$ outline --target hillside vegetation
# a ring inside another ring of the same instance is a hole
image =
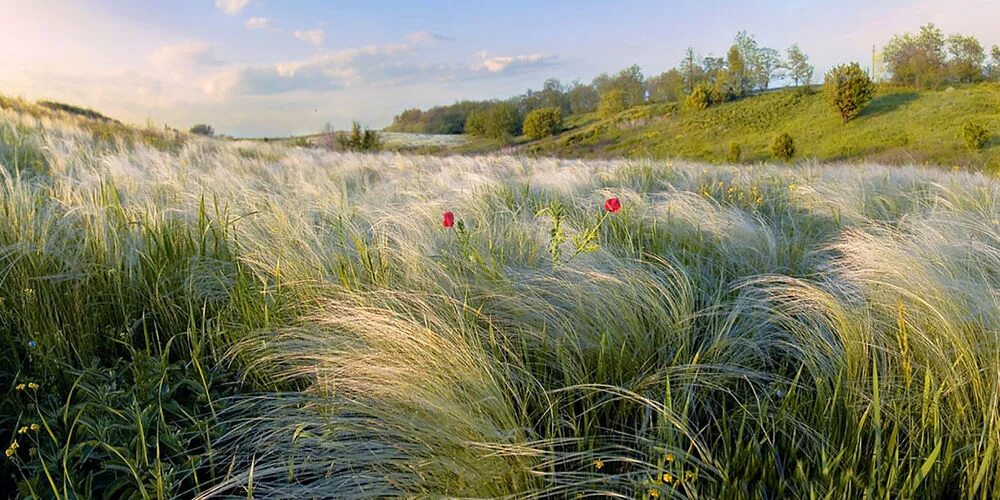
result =
[[[403,497],[998,498],[1000,487],[1000,185],[980,173],[863,164],[715,166],[685,162],[532,159],[512,156],[446,157],[347,153],[184,135],[170,149],[142,141],[103,139],[75,117],[0,110],[0,383],[0,437],[7,451],[0,468],[0,490],[34,498],[366,498]],[[753,107],[762,122],[777,105],[799,111],[788,125],[808,152],[807,116],[827,128],[815,97],[776,93],[731,105]],[[714,118],[736,123],[726,105],[703,113],[647,123],[646,128],[682,125],[709,152]],[[883,111],[846,126],[866,126],[892,113],[926,112],[924,98],[883,93]],[[735,129],[752,138],[755,118]]]
[[[631,157],[680,158],[718,163],[726,161],[732,144],[740,144],[744,162],[773,161],[768,148],[777,135],[787,132],[795,139],[798,157],[823,161],[870,161],[893,164],[924,164],[983,168],[1000,171],[1000,84],[985,84],[959,86],[939,91],[919,91],[900,87],[882,86],[869,106],[855,119],[845,124],[829,107],[822,93],[790,89],[773,91],[701,110],[687,110],[673,104],[652,104],[635,107],[607,119],[590,114],[569,123],[570,128],[558,136],[522,145],[525,152],[566,157]],[[963,125],[969,121],[983,124],[992,133],[982,152],[970,151],[962,140]]]

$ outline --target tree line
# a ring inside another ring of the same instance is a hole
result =
[[[498,139],[515,136],[524,130],[525,121],[533,111],[546,110],[536,121],[561,123],[562,117],[598,112],[609,114],[647,103],[683,102],[693,93],[706,96],[697,107],[742,97],[756,91],[768,90],[776,79],[785,78],[796,86],[810,84],[814,72],[806,55],[797,44],[789,47],[783,56],[778,50],[760,45],[754,35],[742,30],[735,37],[726,57],[700,56],[690,47],[678,66],[653,77],[646,78],[638,65],[631,65],[614,74],[602,73],[587,84],[578,80],[568,84],[554,78],[547,79],[540,90],[529,89],[523,94],[502,100],[471,101],[467,100],[448,105],[435,106],[426,110],[408,109],[396,116],[386,131],[447,134],[469,133]],[[556,126],[545,126],[544,130],[557,130]]]
[[[948,84],[981,82],[989,80],[1000,81],[1000,46],[993,45],[988,55],[983,45],[974,37],[956,33],[945,37],[942,31],[933,24],[929,23],[921,27],[917,33],[906,33],[895,35],[884,48],[881,53],[886,75],[892,83],[923,89],[935,89]]]

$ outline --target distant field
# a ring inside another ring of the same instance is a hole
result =
[[[681,158],[718,163],[726,162],[732,144],[741,145],[743,162],[773,161],[768,149],[775,136],[785,131],[793,136],[799,158],[825,161],[870,161],[900,165],[917,164],[966,167],[1000,171],[1000,83],[983,83],[936,91],[917,91],[907,88],[881,87],[875,98],[859,117],[845,125],[830,108],[821,92],[805,94],[791,89],[774,91],[698,111],[681,110],[676,104],[651,104],[628,109],[612,119],[601,120],[595,115],[576,117],[568,123],[570,129],[555,137],[523,145],[525,152],[566,157],[628,157]],[[960,130],[967,120],[978,122],[992,131],[992,137],[983,152],[970,152],[963,143]]]
[[[258,141],[230,141],[131,129],[110,139],[80,117],[0,110],[0,376],[0,438],[9,452],[0,466],[0,490],[34,498],[371,498],[375,497],[634,498],[1000,498],[1000,183],[981,173],[870,164],[720,165],[675,161],[336,153]],[[600,135],[622,146],[562,142],[601,125],[587,122],[537,148],[607,156],[645,145],[657,154],[682,152],[712,160],[730,140],[746,141],[751,160],[759,158],[767,127],[777,123],[800,139],[803,152],[836,156],[872,136],[888,146],[899,129],[911,144],[938,144],[946,162],[950,128],[963,112],[955,100],[986,89],[966,89],[933,101],[885,93],[862,120],[839,129],[815,97],[777,93],[691,115],[650,119],[643,126],[607,128]],[[733,106],[755,106],[743,125],[733,126]],[[899,114],[913,114],[912,125],[891,125]],[[457,224],[444,228],[445,211],[453,212]]]

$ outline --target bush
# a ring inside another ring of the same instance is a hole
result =
[[[557,107],[548,107],[535,110],[529,113],[526,118],[524,124],[524,133],[530,138],[535,140],[554,135],[558,133],[562,130],[562,110]]]
[[[793,139],[788,133],[783,133],[775,138],[775,139],[771,146],[771,154],[777,159],[784,161],[789,161],[795,156],[795,148]]]
[[[625,109],[624,93],[619,89],[612,89],[601,95],[598,111],[599,115],[602,119],[606,119],[612,117]]]
[[[377,132],[367,128],[362,129],[361,125],[357,121],[353,121],[350,134],[337,136],[337,142],[340,149],[350,151],[377,151],[381,149],[382,144]]]
[[[966,146],[973,151],[978,151],[984,148],[990,137],[989,131],[983,126],[970,120],[963,125],[963,136]]]
[[[698,110],[702,110],[707,108],[714,104],[723,102],[727,99],[720,89],[704,84],[700,84],[695,86],[690,94],[684,99],[684,106],[689,109]]]
[[[838,65],[825,74],[824,91],[831,106],[841,117],[844,123],[861,113],[863,109],[874,97],[875,85],[869,77],[856,62],[848,65]]]
[[[197,124],[192,126],[189,131],[191,134],[205,136],[209,137],[214,136],[214,129],[210,125],[204,124]]]
[[[727,161],[731,163],[739,163],[742,158],[742,154],[741,145],[738,143],[732,143],[730,146],[729,151],[727,155]]]

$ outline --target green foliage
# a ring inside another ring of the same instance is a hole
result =
[[[974,154],[962,145],[961,130],[965,120],[973,120],[994,131],[1000,129],[1000,116],[996,112],[1000,103],[1000,86],[982,83],[957,87],[951,92],[916,92],[908,88],[886,86],[878,88],[876,96],[865,109],[862,120],[853,120],[848,128],[833,114],[819,86],[803,86],[773,91],[732,102],[723,102],[702,111],[677,113],[673,108],[650,105],[634,108],[630,112],[647,111],[632,127],[609,126],[595,116],[573,119],[571,130],[560,135],[558,139],[545,139],[530,145],[529,150],[534,154],[578,158],[607,158],[636,156],[646,158],[685,159],[717,163],[726,162],[729,144],[740,143],[744,162],[761,162],[771,158],[769,148],[776,134],[786,130],[794,135],[799,156],[807,156],[821,162],[865,160],[885,164],[912,164],[979,169],[1000,163],[1000,148],[987,147],[982,153]]]
[[[827,72],[824,82],[824,91],[831,108],[840,115],[844,123],[857,116],[873,98],[875,94],[875,85],[869,77],[856,62],[848,65],[838,65]]]
[[[6,357],[0,368],[0,438],[12,456],[0,462],[0,491],[24,498],[413,498],[687,497],[703,498],[997,498],[1000,452],[999,257],[993,244],[1000,236],[1000,185],[982,174],[855,164],[749,168],[652,161],[574,162],[569,172],[546,158],[349,156],[334,170],[323,155],[289,154],[281,164],[260,162],[261,155],[285,153],[282,145],[194,141],[182,151],[141,156],[80,134],[77,124],[44,123],[4,110],[0,125],[18,124],[23,142],[64,146],[38,149],[55,168],[37,175],[0,175],[0,342]],[[624,129],[603,121],[582,126],[571,133],[701,148],[719,154],[731,135],[752,155],[777,127],[805,135],[803,147],[817,148],[827,133],[847,145],[897,129],[893,105],[923,118],[921,95],[886,90],[873,105],[880,113],[849,128],[822,118],[824,98],[780,91],[673,117],[664,105],[630,108],[628,115],[664,110],[654,128]],[[978,85],[941,95],[928,129],[953,134],[955,116],[973,115],[994,127],[993,89]],[[148,159],[158,168],[177,166],[176,175],[154,175],[106,166]],[[603,199],[621,195],[625,206],[613,215],[601,210]],[[441,228],[442,208],[459,216],[454,229]]]
[[[685,98],[684,104],[685,108],[695,110],[703,110],[712,105],[715,101],[713,96],[714,92],[710,86],[703,84],[699,84],[693,88],[695,89]]]
[[[797,44],[794,44],[787,49],[787,59],[785,63],[785,68],[787,71],[787,76],[792,79],[793,85],[797,87],[803,84],[807,89],[810,84],[813,76],[814,67],[808,63],[808,57]]]
[[[513,138],[521,133],[522,125],[521,115],[515,106],[510,103],[498,103],[484,111],[477,111],[470,114],[465,125],[466,132],[472,135],[496,140],[502,143],[509,143]]]
[[[775,138],[771,145],[770,151],[772,156],[777,159],[784,161],[790,161],[795,155],[796,151],[793,139],[788,133],[782,133]]]
[[[215,133],[213,127],[207,124],[200,123],[191,127],[189,131],[191,134],[209,137],[213,137]]]
[[[601,118],[606,119],[610,118],[623,111],[626,107],[624,93],[619,89],[613,88],[601,95],[600,102],[598,109],[598,114]]]
[[[729,163],[737,164],[742,161],[742,149],[740,143],[732,143],[729,148],[726,159]]]
[[[983,149],[990,138],[989,130],[981,124],[971,121],[966,121],[962,128],[962,136],[967,148],[972,151],[979,151]]]
[[[619,92],[623,108],[627,108],[645,103],[646,83],[640,68],[636,64],[622,70],[618,73],[612,76],[605,74],[598,75],[593,81],[593,85],[597,93],[603,101],[605,95],[614,90]]]
[[[554,135],[559,133],[562,129],[562,110],[557,107],[550,107],[535,110],[529,113],[525,119],[524,126],[524,134],[530,138],[535,140]]]
[[[368,152],[379,151],[382,147],[382,143],[377,132],[366,127],[363,130],[359,122],[353,121],[350,134],[337,135],[338,148],[347,151]]]
[[[915,87],[919,89],[937,87],[944,83],[952,84],[977,82],[988,78],[991,70],[984,47],[975,37],[958,34],[952,34],[946,38],[940,30],[932,24],[927,24],[921,27],[918,34],[906,33],[894,36],[881,52],[891,79],[893,83]]]
[[[685,89],[684,75],[677,69],[672,69],[646,81],[647,91],[650,101],[659,103],[670,102],[681,102],[684,98],[686,94]]]

